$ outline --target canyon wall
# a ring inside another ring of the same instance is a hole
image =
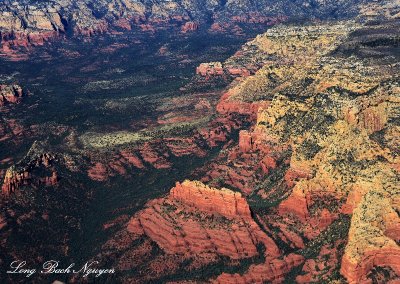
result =
[[[255,39],[258,48],[255,54],[264,54],[268,62],[253,74],[237,79],[224,94],[216,106],[220,119],[242,114],[249,120],[250,128],[239,127],[238,141],[227,145],[214,160],[202,168],[202,183],[185,181],[176,185],[165,198],[150,201],[143,210],[132,218],[128,226],[129,233],[148,236],[168,253],[178,253],[189,256],[205,253],[228,256],[231,260],[257,256],[256,243],[261,242],[266,246],[265,261],[248,266],[242,274],[225,272],[211,279],[216,283],[260,283],[267,281],[282,283],[295,266],[300,270],[291,279],[299,284],[344,278],[349,283],[368,283],[395,280],[399,277],[399,200],[400,189],[398,185],[399,171],[396,138],[399,132],[397,124],[400,101],[399,79],[393,77],[393,66],[381,65],[379,59],[364,59],[335,53],[343,50],[363,26],[350,22],[343,22],[336,25],[274,28]],[[200,76],[220,76],[225,62],[198,66]],[[215,216],[222,217],[216,226],[223,232],[214,233]],[[216,235],[222,235],[231,242],[220,243]],[[240,222],[248,226],[247,233],[242,232]],[[239,192],[234,192],[220,187],[232,188]]]
[[[238,0],[225,3],[212,1],[201,2],[197,0],[183,1],[162,1],[155,3],[146,0],[136,1],[125,0],[97,1],[87,0],[75,5],[75,1],[69,0],[60,0],[49,2],[22,0],[17,1],[5,0],[0,5],[0,29],[1,51],[6,54],[12,54],[12,50],[19,47],[27,48],[37,45],[42,45],[47,41],[68,36],[72,34],[88,36],[120,30],[129,30],[135,27],[142,30],[151,31],[159,27],[180,26],[183,33],[197,30],[200,25],[213,25],[211,30],[216,31],[225,26],[224,31],[228,30],[236,24],[242,23],[271,25],[281,22],[290,17],[303,18],[320,18],[333,17],[345,18],[356,15],[360,9],[359,4],[368,1],[355,0],[338,3],[334,1],[319,2],[314,5],[299,5],[291,1],[283,0],[274,3],[266,2],[259,3],[245,2]],[[234,73],[243,72],[239,70],[230,70]]]

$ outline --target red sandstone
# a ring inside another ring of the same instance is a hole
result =
[[[195,31],[199,28],[199,24],[195,22],[190,21],[188,22],[187,22],[182,26],[181,31],[184,33],[188,32]]]

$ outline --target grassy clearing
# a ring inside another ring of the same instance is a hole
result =
[[[189,122],[184,122],[165,125],[151,129],[146,129],[134,132],[126,131],[116,131],[108,133],[90,132],[86,132],[79,138],[85,147],[88,147],[100,149],[106,149],[125,145],[141,143],[152,139],[173,136],[181,136],[191,132],[195,129],[205,124],[211,119],[208,115],[206,117]]]

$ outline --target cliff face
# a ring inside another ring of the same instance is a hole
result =
[[[264,281],[282,282],[291,270],[294,274],[291,279],[299,283],[340,280],[352,283],[364,283],[396,280],[399,276],[399,189],[398,118],[400,106],[400,91],[398,78],[393,76],[393,71],[398,69],[397,61],[382,65],[383,59],[394,48],[387,39],[394,23],[369,26],[360,25],[353,22],[344,22],[336,24],[297,27],[283,26],[274,28],[242,48],[255,45],[253,56],[258,56],[263,64],[254,74],[237,79],[222,97],[217,107],[220,118],[241,115],[254,123],[247,130],[241,124],[238,143],[228,144],[213,161],[201,169],[203,183],[186,181],[175,186],[167,197],[149,202],[144,210],[131,219],[127,230],[135,235],[145,235],[157,243],[167,253],[178,253],[187,257],[206,253],[238,259],[257,256],[257,242],[266,245],[265,262],[249,265],[243,273],[222,273],[211,280],[216,283],[260,283]],[[222,64],[201,65],[197,70],[200,75],[217,76]],[[370,57],[354,56],[361,51],[350,49],[355,40],[365,47],[364,54],[369,53]],[[360,34],[368,30],[375,35],[373,40],[378,48],[368,43],[370,39],[360,42]],[[234,188],[242,194],[219,188],[223,186]],[[219,242],[219,234],[232,241]],[[226,62],[238,60],[240,52]],[[214,224],[215,216],[220,216],[220,222]],[[292,268],[297,266],[301,272],[293,272]]]
[[[177,183],[176,187],[173,188],[170,193],[172,198],[185,204],[190,207],[193,206],[204,212],[211,214],[217,213],[227,218],[241,217],[246,218],[251,218],[250,210],[246,200],[242,197],[240,193],[235,193],[228,190],[222,190],[218,191],[208,187],[199,182],[184,182],[183,184]]]
[[[223,257],[238,261],[258,257],[263,254],[264,263],[252,265],[244,275],[224,273],[209,281],[216,283],[223,283],[235,281],[243,281],[247,282],[258,281],[281,281],[292,268],[301,264],[304,260],[300,255],[292,254],[282,258],[280,251],[274,242],[259,226],[253,219],[247,201],[240,193],[225,189],[218,189],[207,186],[200,182],[187,180],[181,183],[177,183],[166,198],[154,200],[148,203],[145,208],[129,221],[127,230],[136,236],[145,235],[155,242],[168,254],[179,254],[188,259],[193,258],[203,265],[213,262],[213,259]],[[264,252],[259,251],[260,247],[266,248]]]
[[[286,145],[291,151],[289,167],[285,174],[286,185],[293,190],[288,199],[284,197],[278,207],[279,214],[297,219],[304,223],[302,231],[308,239],[313,239],[343,213],[350,214],[354,208],[348,241],[340,270],[350,283],[359,283],[370,279],[373,268],[382,267],[399,276],[398,237],[391,233],[397,231],[399,219],[398,212],[398,201],[400,189],[396,181],[399,177],[397,150],[390,146],[399,108],[399,96],[398,79],[392,79],[391,67],[374,64],[372,60],[351,58],[341,59],[317,53],[300,65],[294,60],[295,69],[288,66],[268,66],[267,76],[262,68],[254,77],[244,81],[242,89],[239,93],[241,99],[250,97],[253,102],[255,92],[248,92],[245,83],[259,80],[257,93],[266,95],[270,91],[278,92],[267,107],[259,109],[256,127],[252,133],[242,134],[238,148],[249,153],[257,151],[259,155],[276,156],[278,152],[270,150],[279,145]],[[271,189],[265,188],[256,193],[266,200],[271,196]],[[268,84],[268,78],[274,76],[281,79],[272,89]],[[284,84],[289,75],[290,84]],[[375,137],[379,131],[379,142]]]
[[[285,25],[276,26],[247,44],[227,61],[201,64],[196,71],[205,80],[215,76],[235,78],[226,91],[193,99],[195,94],[182,98],[166,99],[151,131],[103,133],[91,133],[69,139],[71,144],[76,140],[88,150],[113,148],[112,156],[87,158],[91,165],[69,165],[74,170],[70,177],[84,169],[91,180],[103,182],[116,175],[126,176],[150,169],[160,172],[174,167],[185,156],[205,157],[209,149],[219,150],[215,157],[191,174],[200,181],[180,181],[164,196],[149,201],[137,211],[141,201],[150,195],[141,195],[134,205],[107,211],[117,219],[102,225],[110,239],[101,247],[98,258],[117,269],[122,283],[136,283],[177,281],[223,283],[331,283],[388,283],[399,280],[400,187],[399,132],[400,96],[398,40],[399,35],[396,11],[387,1],[373,16],[374,2],[363,10],[363,16],[374,22],[347,21],[321,22],[303,26]],[[182,32],[190,32],[202,25],[201,14],[179,16],[186,11],[174,2],[151,4],[152,12],[139,8],[141,2],[119,2],[141,12],[137,18],[125,18],[124,10],[110,18],[108,12],[98,19],[98,30],[90,22],[74,23],[73,17],[65,21],[60,13],[62,26],[55,33],[68,33],[68,27],[75,27],[77,33],[89,35],[107,30],[114,24],[128,30],[132,24],[164,24],[175,21],[183,25]],[[35,144],[25,159],[7,170],[2,189],[3,195],[18,194],[25,186],[58,185],[57,161],[61,158]],[[57,25],[57,15],[50,26],[40,19],[50,15],[38,12],[34,27],[54,34],[50,27]],[[12,231],[13,213],[6,210],[0,214],[0,229]],[[250,11],[234,17],[234,21],[270,21]],[[58,202],[52,207],[61,217],[55,223],[65,219],[64,213],[74,211]],[[60,233],[63,256],[68,256],[68,234]],[[223,15],[237,11],[226,2],[227,11],[214,12]],[[35,211],[17,220],[35,219]],[[50,216],[40,208],[41,218],[47,222]],[[312,2],[319,7],[330,5],[328,1]],[[10,88],[12,95],[19,97],[17,89]],[[0,245],[7,247],[14,240],[10,239]],[[19,198],[2,198],[11,202]],[[79,231],[81,223],[73,221]],[[76,207],[80,202],[68,202]],[[123,226],[119,232],[115,223]],[[112,8],[117,2],[108,1]],[[72,195],[76,201],[79,195]]]
[[[199,182],[184,181],[183,183],[177,183],[166,199],[162,199],[150,202],[146,209],[138,214],[136,219],[131,220],[129,230],[134,233],[143,232],[153,240],[158,243],[161,248],[170,253],[181,253],[193,256],[200,254],[211,254],[224,255],[236,259],[251,257],[257,254],[256,244],[261,241],[269,242],[269,249],[271,254],[278,254],[278,248],[261,231],[251,217],[249,207],[245,199],[238,193],[225,189],[210,188]],[[133,228],[135,223],[138,228]]]
[[[357,14],[359,9],[358,5],[363,2],[358,0],[337,2],[333,1],[313,2],[313,6],[306,0],[296,4],[292,1],[282,0],[274,3],[268,2],[255,3],[246,1],[238,0],[228,2],[191,0],[187,1],[167,1],[155,2],[144,0],[139,1],[121,0],[106,0],[96,1],[90,0],[80,1],[78,5],[72,0],[42,1],[21,0],[17,1],[5,0],[0,5],[0,36],[3,52],[8,52],[15,47],[25,47],[33,45],[40,45],[53,38],[73,34],[89,36],[118,29],[128,30],[135,26],[144,30],[154,30],[154,27],[180,25],[183,32],[196,30],[199,25],[210,25],[214,23],[214,30],[218,30],[217,26],[228,26],[227,30],[236,23],[256,23],[273,24],[283,20],[288,17],[307,18],[347,17]]]

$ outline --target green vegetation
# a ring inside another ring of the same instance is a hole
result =
[[[112,148],[118,146],[130,144],[135,144],[158,138],[166,137],[171,136],[177,136],[187,134],[191,131],[200,126],[203,125],[209,121],[209,117],[205,117],[191,122],[183,122],[164,125],[158,127],[153,129],[146,129],[139,131],[135,132],[123,131],[119,131],[108,133],[100,133],[88,132],[84,134],[80,137],[81,142],[87,147],[98,148]]]

